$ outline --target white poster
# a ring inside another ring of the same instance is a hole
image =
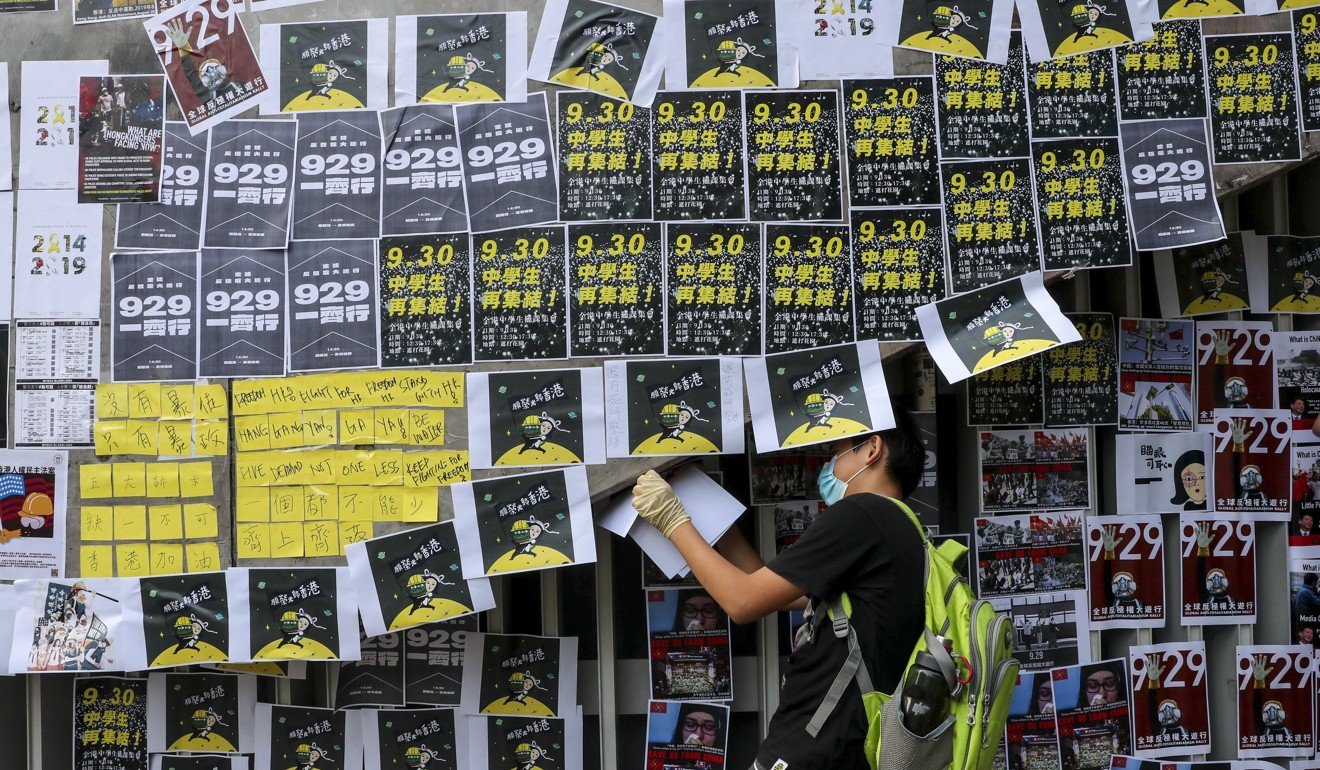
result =
[[[24,255],[16,260],[13,312],[15,318],[99,318],[101,307],[102,237],[103,206],[98,204],[77,204],[77,191],[70,188],[54,190],[20,190],[18,196],[17,224],[15,230],[16,253]]]
[[[109,73],[109,62],[105,60],[82,61],[31,61],[23,63],[21,76],[18,186],[20,190],[41,189],[74,189],[77,183],[78,161],[78,112],[79,78],[84,75],[104,75]]]
[[[1171,513],[1208,510],[1207,501],[1214,499],[1213,488],[1211,434],[1204,432],[1195,433],[1123,434],[1116,435],[1115,468],[1117,513],[1125,514]]]
[[[260,68],[271,85],[271,94],[261,102],[261,114],[269,115],[287,112],[364,109],[377,110],[388,107],[389,21],[384,18],[261,25],[259,37]]]
[[[67,520],[67,472],[68,458],[66,453],[30,450],[0,450],[0,579],[14,580],[57,577],[64,573]]]
[[[578,770],[583,767],[582,730],[581,708],[563,718],[503,717],[469,717],[466,721],[468,750],[467,763],[459,762],[460,768],[562,768],[566,770]]]
[[[251,745],[257,694],[256,676],[212,672],[194,673],[154,672],[148,676],[148,724],[147,735],[148,751],[155,752],[221,753],[227,754],[254,750],[256,745]]]
[[[19,448],[82,448],[94,446],[95,390],[99,375],[101,329],[99,320],[81,319],[59,320],[20,320],[15,323],[14,361],[15,371],[14,409],[11,419],[14,429],[14,447]]]
[[[88,578],[75,580],[20,580],[14,585],[16,611],[9,669],[10,673],[101,672],[142,670],[146,668],[145,651],[140,611],[128,600],[135,578]]]
[[[789,19],[791,27],[796,34],[799,57],[799,75],[802,80],[824,80],[890,78],[894,76],[892,47],[878,45],[877,29],[881,26],[881,17],[893,11],[888,4],[874,0],[849,0],[849,2],[797,2]]]

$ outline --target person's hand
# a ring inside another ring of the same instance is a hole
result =
[[[1196,524],[1196,534],[1197,556],[1208,556],[1211,542],[1210,525],[1207,521]]]
[[[1148,689],[1159,689],[1162,681],[1163,667],[1161,654],[1154,654],[1146,656],[1146,672]]]
[[[1236,453],[1240,453],[1245,451],[1245,443],[1254,436],[1254,431],[1246,431],[1246,420],[1243,418],[1234,418],[1232,422],[1232,451]]]
[[[1251,667],[1255,689],[1262,689],[1266,687],[1266,679],[1271,672],[1272,674],[1272,668],[1267,668],[1266,659],[1266,655],[1255,655],[1252,660]]]
[[[168,38],[175,48],[181,51],[186,52],[191,50],[191,42],[190,37],[191,29],[185,29],[182,19],[177,19],[164,25],[164,29]]]
[[[1229,363],[1229,356],[1231,349],[1229,332],[1225,331],[1219,331],[1214,334],[1214,341],[1215,363],[1221,365]]]
[[[1107,525],[1102,528],[1102,538],[1103,560],[1111,560],[1115,558],[1115,551],[1118,545],[1115,525]]]
[[[639,516],[657,529],[668,539],[681,524],[692,521],[670,485],[659,476],[655,471],[651,470],[640,476],[633,490],[633,506]]]

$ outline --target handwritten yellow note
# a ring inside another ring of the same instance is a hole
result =
[[[262,558],[270,558],[271,554],[270,543],[270,524],[262,523],[238,523],[235,528],[236,555],[239,559]]]
[[[184,571],[184,548],[182,544],[173,544],[151,543],[149,547],[151,564],[151,574],[155,575],[180,573]]]
[[[353,543],[373,538],[373,523],[369,521],[340,521],[339,526],[339,534],[341,546],[346,546]]]
[[[340,450],[335,453],[336,465],[336,480],[339,485],[372,485],[374,481],[371,465],[373,451]]]
[[[120,541],[147,540],[147,511],[146,506],[138,505],[116,505],[114,509],[114,527],[115,539]]]
[[[270,449],[280,449],[297,448],[303,446],[303,432],[304,428],[301,414],[297,412],[270,415],[268,419],[270,427]]]
[[[236,455],[234,469],[235,480],[238,487],[246,487],[269,486],[271,482],[270,460],[279,456],[273,452],[241,452]]]
[[[150,498],[178,498],[180,491],[179,466],[178,462],[148,462],[146,466],[146,496]]]
[[[81,540],[86,541],[111,541],[115,539],[113,507],[109,506],[83,506],[80,513],[81,527]]]
[[[388,449],[371,452],[369,467],[371,479],[369,483],[375,486],[403,486],[404,451],[397,449]]]
[[[185,543],[186,566],[187,572],[201,572],[217,570],[222,567],[218,545],[216,542],[205,542],[201,543]]]
[[[82,499],[96,499],[113,497],[113,466],[108,463],[93,463],[78,465],[80,491]]]
[[[100,456],[107,456],[123,454],[127,452],[128,441],[127,420],[104,420],[95,422],[94,429],[94,452]]]
[[[432,450],[404,453],[404,485],[411,487],[431,487],[446,486],[471,480],[471,472],[468,452],[464,450]]]
[[[154,420],[131,419],[126,422],[126,446],[124,454],[159,456],[160,452],[160,443],[161,423]],[[178,423],[168,423],[172,427],[179,427]]]
[[[194,423],[195,453],[200,456],[226,456],[228,452],[228,442],[229,428],[227,420],[205,420]]]
[[[194,422],[163,422],[158,424],[159,428],[159,450],[156,454],[170,456],[189,456],[193,454],[193,442]]]
[[[190,384],[165,384],[160,387],[161,417],[167,420],[192,420],[195,415],[194,386]]]
[[[266,450],[270,448],[271,431],[268,417],[264,415],[255,415],[251,416],[236,417],[234,421],[234,442],[238,451]]]
[[[308,557],[316,557],[337,556],[342,553],[337,522],[303,522],[304,555]]]
[[[235,517],[238,522],[268,522],[270,518],[270,489],[266,487],[238,487],[235,496]]]
[[[95,413],[98,420],[119,419],[127,418],[129,413],[128,384],[97,384],[95,394]]]
[[[149,547],[146,542],[138,543],[124,543],[115,546],[115,554],[116,572],[119,577],[142,577],[151,574],[150,569],[151,565]]]
[[[373,517],[376,496],[373,488],[366,486],[338,486],[337,490],[339,499],[339,520],[344,521],[371,521]]]
[[[445,442],[445,426],[443,410],[435,409],[408,409],[408,418],[409,444],[420,446],[443,446]]]
[[[206,503],[190,503],[183,506],[183,518],[185,537],[190,540],[208,539],[218,537],[218,516],[216,507]]]
[[[338,429],[338,411],[331,409],[311,410],[301,412],[304,446],[312,447],[333,445],[337,443]]]
[[[409,424],[409,410],[402,408],[383,408],[373,410],[373,417],[375,425],[376,444],[405,445],[410,443]]]
[[[302,487],[271,487],[270,492],[270,516],[272,522],[302,522],[304,517]]]
[[[178,465],[180,489],[180,496],[186,498],[209,497],[214,495],[213,478],[213,467],[211,461],[182,463]]]
[[[336,520],[338,516],[338,495],[334,486],[321,487],[313,485],[307,485],[300,488],[303,496],[303,504],[304,520],[311,521]]]
[[[136,418],[160,418],[162,414],[161,405],[161,383],[128,383],[129,416]]]
[[[210,384],[206,385],[197,385],[195,389],[196,417],[200,419],[222,419],[228,417],[228,400],[223,385],[217,384]]]
[[[362,410],[344,410],[339,413],[339,431],[340,443],[345,445],[376,444],[376,429],[372,410],[364,409]]]
[[[86,578],[95,577],[113,577],[115,562],[113,554],[113,546],[107,545],[85,545],[80,547],[80,577]]]
[[[183,538],[183,527],[182,506],[178,504],[149,506],[148,513],[150,524],[149,539],[154,541],[165,540],[179,540]]]
[[[305,553],[302,522],[285,522],[270,524],[271,546],[271,558],[277,558],[303,557]]]
[[[145,468],[145,462],[120,462],[112,465],[113,471],[113,479],[112,484],[114,497],[141,497],[146,495]]]

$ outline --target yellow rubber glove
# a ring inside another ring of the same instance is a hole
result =
[[[633,490],[633,506],[641,518],[656,528],[668,539],[681,524],[692,520],[670,485],[654,471],[646,471],[638,480]]]

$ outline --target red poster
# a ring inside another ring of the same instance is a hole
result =
[[[1314,684],[1315,663],[1314,650],[1309,646],[1262,645],[1237,647],[1238,756],[1245,758],[1274,757],[1308,757],[1314,754]]]
[[[1092,628],[1161,628],[1165,622],[1165,590],[1162,551],[1163,534],[1161,516],[1156,514],[1113,517],[1092,517],[1088,519],[1087,541],[1090,619]]]
[[[1196,324],[1197,402],[1198,425],[1212,424],[1215,409],[1271,409],[1276,408],[1272,351],[1272,324],[1268,322],[1211,322]]]
[[[1134,748],[1136,756],[1153,758],[1209,752],[1211,747],[1208,713],[1209,702],[1206,675],[1206,657],[1205,642],[1199,641],[1131,647],[1129,651],[1129,667],[1132,696],[1131,706]]]
[[[1255,529],[1252,520],[1229,514],[1183,513],[1180,521],[1182,608],[1183,623],[1189,625],[1217,625],[1252,624],[1256,621]]]
[[[1216,409],[1212,426],[1214,437],[1214,503],[1212,508],[1224,513],[1252,513],[1257,520],[1287,521],[1290,517],[1292,484],[1290,477],[1291,430],[1287,412],[1279,410],[1237,409]]]

